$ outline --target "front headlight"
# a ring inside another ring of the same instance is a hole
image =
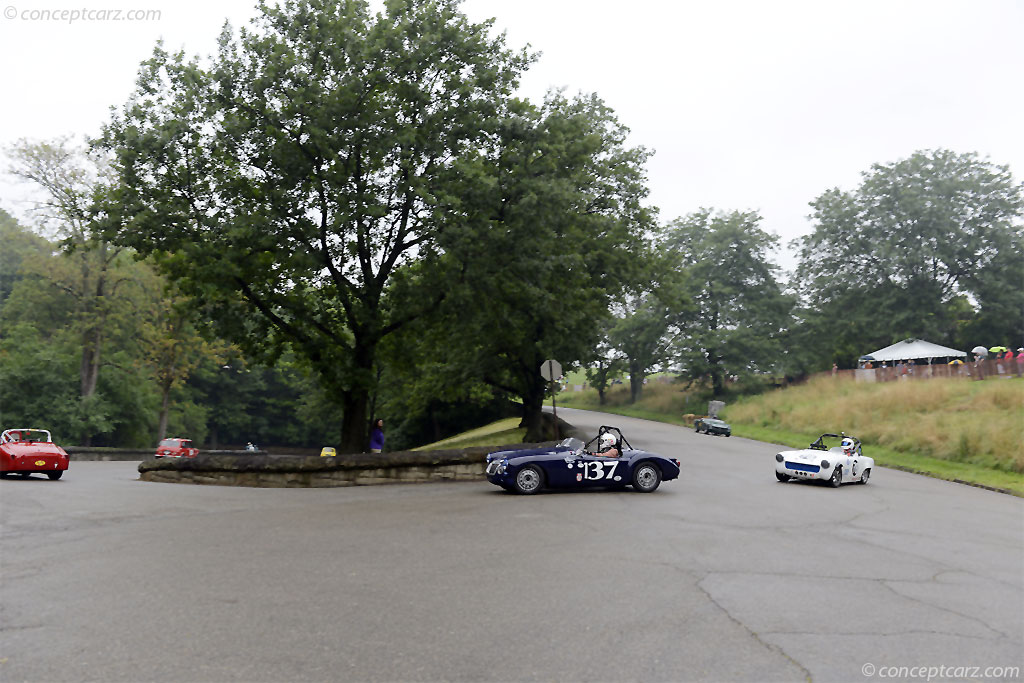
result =
[[[783,462],[784,458],[784,456],[780,453],[776,455],[775,458],[777,462]]]
[[[823,469],[829,469],[830,465],[829,461],[825,460],[821,460],[820,467]]]

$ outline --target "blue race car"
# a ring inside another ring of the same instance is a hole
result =
[[[544,488],[579,489],[602,488],[622,488],[631,484],[636,491],[648,493],[656,490],[661,482],[678,478],[680,471],[680,461],[645,451],[634,449],[616,427],[601,426],[597,436],[586,444],[579,438],[569,437],[553,447],[534,449],[501,451],[488,454],[486,460],[486,473],[488,481],[509,491],[525,494],[533,494]],[[599,451],[587,450],[596,443]]]

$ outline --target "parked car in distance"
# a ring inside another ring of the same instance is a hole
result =
[[[705,417],[695,419],[695,431],[699,433],[703,432],[707,434],[723,435],[727,437],[731,436],[731,426],[722,420],[710,417]]]
[[[43,473],[53,480],[60,479],[64,471],[68,470],[69,460],[67,453],[53,442],[49,430],[20,428],[7,430],[0,433],[0,476],[5,476],[11,472],[26,478],[33,473]]]
[[[184,457],[193,458],[198,455],[199,449],[193,446],[192,440],[181,438],[166,438],[159,443],[154,457]]]
[[[323,447],[320,454],[321,457],[333,457],[337,455],[335,447]]]

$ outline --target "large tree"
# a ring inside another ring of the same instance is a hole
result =
[[[391,0],[374,16],[364,1],[297,0],[273,8],[261,5],[261,15],[236,37],[226,28],[216,57],[207,65],[158,49],[141,71],[138,91],[105,131],[105,144],[116,151],[122,185],[115,199],[125,210],[123,242],[153,255],[186,292],[203,302],[222,333],[251,353],[291,345],[338,400],[342,412],[341,449],[349,452],[364,449],[368,428],[367,405],[374,388],[378,347],[384,338],[436,306],[444,291],[418,290],[395,295],[397,276],[415,262],[428,268],[438,259],[438,239],[457,217],[438,210],[452,196],[452,165],[485,144],[530,57],[506,50],[502,37],[488,37],[489,24],[472,24],[458,12],[457,0]]]
[[[773,369],[781,350],[780,337],[787,328],[792,302],[783,292],[776,278],[777,267],[769,261],[769,253],[777,246],[778,237],[759,228],[761,218],[757,213],[735,211],[726,213],[703,209],[669,224],[666,246],[679,268],[686,270],[694,309],[681,317],[677,342],[678,361],[691,379],[710,378],[714,396],[724,395],[726,376]]]
[[[445,235],[446,256],[456,264],[465,286],[453,285],[441,311],[444,316],[441,328],[427,332],[445,384],[463,386],[478,383],[521,400],[527,441],[543,439],[542,406],[549,385],[540,374],[541,363],[551,357],[566,367],[591,358],[600,339],[612,300],[640,279],[645,232],[653,226],[651,212],[641,204],[647,193],[644,170],[647,150],[625,146],[626,131],[610,109],[595,96],[566,97],[553,92],[540,107],[521,103],[516,113],[505,120],[493,144],[456,168],[463,190],[452,197],[449,212],[466,217],[461,228]]]
[[[980,326],[995,334],[991,343],[1006,343],[1024,336],[1024,286],[1022,236],[1022,188],[1005,168],[978,158],[977,154],[959,154],[942,149],[917,152],[903,160],[873,166],[855,191],[829,190],[812,202],[814,231],[802,240],[799,281],[811,311],[810,323],[831,330],[831,354],[849,361],[856,348],[860,353],[910,336],[927,337],[943,343],[966,343],[957,333],[967,298],[973,299],[986,323]]]

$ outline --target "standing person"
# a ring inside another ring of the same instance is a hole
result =
[[[381,453],[384,445],[383,420],[379,418],[374,422],[371,432],[370,439],[370,449],[371,453]]]

